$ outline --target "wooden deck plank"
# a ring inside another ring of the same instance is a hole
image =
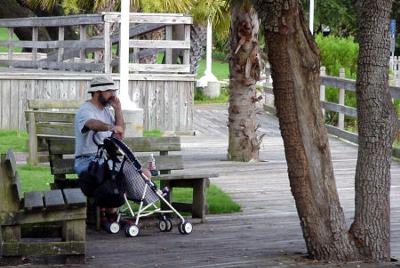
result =
[[[310,267],[310,261],[301,258],[306,249],[294,201],[289,186],[283,143],[279,133],[277,120],[267,115],[262,121],[261,129],[265,129],[267,134],[262,143],[260,155],[267,162],[251,163],[237,163],[226,160],[228,138],[220,125],[226,115],[225,108],[203,106],[202,110],[211,109],[212,113],[195,111],[195,123],[200,121],[197,136],[182,137],[182,146],[185,170],[195,170],[200,173],[216,172],[220,176],[209,180],[231,195],[233,199],[241,205],[242,212],[224,215],[208,215],[206,224],[194,224],[194,231],[188,236],[180,235],[177,230],[177,222],[175,218],[172,233],[162,233],[155,228],[156,220],[147,228],[142,228],[139,237],[127,239],[121,231],[117,236],[89,229],[87,239],[87,256],[91,256],[83,267],[95,267],[106,266],[125,267],[133,265],[137,267],[288,267]],[[339,195],[345,214],[347,225],[351,223],[354,212],[354,176],[358,147],[331,137],[329,141],[331,147],[333,163]],[[400,259],[400,163],[394,161],[392,165],[391,207],[392,257]],[[354,264],[342,265],[339,267],[394,267],[396,263],[390,264]],[[312,268],[325,267],[337,267],[337,265],[323,265],[313,264]],[[220,117],[213,127],[210,116]],[[215,128],[209,132],[214,136],[206,135],[206,128]],[[200,118],[204,113],[208,118]],[[297,260],[304,260],[300,264]]]

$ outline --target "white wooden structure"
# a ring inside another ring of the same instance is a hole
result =
[[[96,73],[110,73],[119,83],[118,66],[118,52],[120,13],[104,13],[100,15],[89,15],[37,18],[0,19],[0,27],[8,28],[8,40],[0,40],[0,47],[4,47],[9,51],[0,55],[0,129],[25,129],[24,111],[27,99],[86,99],[90,96],[85,92],[89,82]],[[129,63],[129,82],[128,94],[144,111],[144,128],[148,130],[157,129],[164,131],[188,132],[193,130],[193,102],[195,77],[190,72],[190,28],[192,17],[180,14],[164,14],[130,13],[130,34],[129,46],[131,51]],[[41,41],[38,33],[41,27],[58,27],[58,41]],[[18,27],[32,27],[32,41],[13,40],[14,29]],[[174,25],[184,25],[184,40],[173,40],[172,33]],[[73,27],[80,34],[77,40],[65,40],[66,27]],[[176,49],[184,52],[182,62],[178,64],[172,62],[172,52]],[[160,60],[150,63],[143,63],[142,59],[152,55],[164,56],[163,64]],[[155,40],[143,39],[143,35],[157,30],[162,38]],[[14,52],[15,48],[31,48],[33,52],[29,55]],[[90,36],[94,28],[103,29],[101,36]]]

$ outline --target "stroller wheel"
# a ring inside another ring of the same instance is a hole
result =
[[[159,221],[159,228],[161,232],[168,232],[172,230],[172,223],[170,219],[163,219]]]
[[[170,219],[165,220],[167,221],[167,230],[165,231],[170,232],[171,231],[173,227],[172,223]]]
[[[187,222],[180,224],[178,227],[179,232],[182,234],[190,234],[192,232],[193,228],[192,224],[190,222]]]
[[[139,232],[139,227],[136,225],[127,225],[125,228],[125,233],[127,237],[134,237],[138,236]]]
[[[108,223],[106,227],[106,228],[109,233],[115,234],[119,232],[120,228],[120,226],[118,222],[111,222],[113,223]]]

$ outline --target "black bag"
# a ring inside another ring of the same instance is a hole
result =
[[[107,164],[106,162],[100,163],[100,158],[99,159],[96,155],[96,158],[90,162],[88,169],[88,170],[81,173],[78,179],[78,183],[82,191],[85,195],[89,197],[93,197],[93,194],[96,188],[98,188],[100,185],[104,180],[108,174],[108,169]]]
[[[108,208],[113,208],[121,206],[125,202],[124,193],[124,189],[125,189],[123,173],[122,173],[124,161],[121,165],[120,171],[116,172],[116,158],[106,160],[103,156],[105,148],[103,144],[98,144],[95,140],[93,134],[93,140],[96,145],[98,145],[98,150],[95,159],[90,163],[87,171],[81,173],[78,180],[78,183],[83,193],[89,197],[93,197],[97,206]],[[110,155],[111,148],[108,148],[107,155]],[[111,165],[108,164],[109,161]]]
[[[106,208],[113,208],[122,206],[125,202],[124,194],[125,190],[124,179],[122,169],[117,172],[115,169],[115,162],[114,167],[107,172],[106,176],[101,184],[94,190],[93,195],[96,205]]]

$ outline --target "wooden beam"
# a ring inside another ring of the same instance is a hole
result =
[[[54,255],[68,255],[85,254],[85,241],[80,241],[58,242],[25,242],[12,241],[8,242],[3,242],[3,256],[31,256]]]
[[[85,25],[80,25],[80,43],[84,43],[87,39],[87,26]],[[85,49],[86,48],[82,47],[80,49],[80,60],[81,62],[85,62],[86,55],[85,54]]]
[[[166,48],[165,51],[165,63],[168,64],[172,64],[172,49],[170,48]],[[171,40],[173,39],[172,32],[173,30],[171,25],[169,25],[165,27],[166,37],[165,35],[166,40]]]
[[[12,45],[10,44],[8,47],[8,60],[11,61],[13,60],[13,51],[14,49]],[[14,29],[12,28],[8,28],[8,41],[12,41],[13,39],[14,33]],[[12,68],[12,65],[9,65],[10,68]]]
[[[39,49],[50,49],[63,48],[96,49],[100,49],[104,48],[103,40],[97,39],[93,39],[89,40],[74,40],[52,41],[39,41],[35,40],[29,41],[8,41],[0,40],[0,46],[8,46],[28,48]]]
[[[153,23],[176,24],[192,24],[193,20],[191,16],[183,15],[185,14],[162,13],[130,13],[130,23]],[[106,12],[108,13],[103,13],[105,22],[116,22],[120,23],[120,12]]]
[[[64,58],[64,48],[58,48],[57,55],[57,60],[58,62],[62,62]],[[58,30],[58,39],[59,43],[60,41],[64,41],[64,36],[65,28],[63,27],[59,27]]]
[[[19,70],[19,72],[0,72],[0,80],[7,80],[11,79],[16,80],[29,80],[27,79],[36,80],[72,80],[85,81],[89,82],[96,74],[88,73],[82,73],[59,71],[52,71],[38,72],[34,70]],[[195,74],[162,74],[164,73],[158,74],[145,73],[145,74],[129,74],[129,80],[134,81],[174,81],[195,82]],[[112,76],[115,81],[119,81],[118,74],[113,74]]]
[[[326,102],[321,102],[322,109],[323,108],[327,110],[342,113],[348,115],[348,116],[357,117],[357,109],[355,108],[337,104],[336,103]]]
[[[190,65],[178,64],[129,64],[129,67],[130,71],[135,72],[139,72],[137,71],[144,72],[156,72],[165,73],[170,72],[189,73],[190,71]]]
[[[5,64],[11,64],[15,67],[26,68],[47,69],[58,70],[66,70],[83,71],[100,72],[104,70],[104,65],[101,63],[87,62],[89,63],[67,62],[45,61],[16,61],[0,60],[0,63]],[[23,79],[27,79],[26,77]]]
[[[190,43],[191,41],[190,36],[191,26],[189,25],[184,25],[185,37],[185,42],[189,43],[189,48],[185,50],[184,49],[183,56],[183,64],[190,64]]]
[[[102,15],[94,14],[87,14],[85,15],[62,16],[42,17],[16,18],[14,19],[0,19],[0,27],[49,27],[70,26],[80,25],[97,24],[103,24]]]
[[[110,37],[110,31],[111,23],[109,22],[105,22],[104,27],[104,61],[105,73],[111,73],[111,63],[112,55]]]
[[[354,133],[349,132],[345,130],[340,129],[331,125],[329,125],[325,124],[326,127],[328,131],[328,133],[334,135],[338,137],[354,143],[358,143],[358,135]]]
[[[190,40],[189,42],[185,41],[173,40],[130,40],[129,42],[129,46],[131,47],[144,48],[173,48],[186,49],[190,49]]]

